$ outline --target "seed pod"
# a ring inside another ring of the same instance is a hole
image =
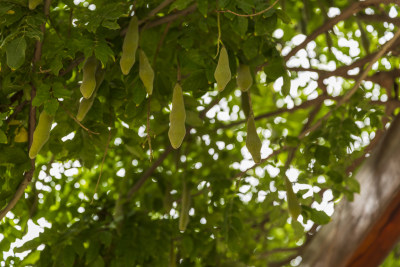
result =
[[[181,86],[177,83],[174,88],[173,92],[172,107],[171,112],[169,117],[170,119],[170,126],[168,134],[172,146],[175,150],[180,147],[185,136],[186,131],[185,126],[186,114],[184,105],[183,94]]]
[[[83,78],[82,83],[80,87],[80,90],[83,96],[83,97],[87,99],[91,97],[96,87],[96,77],[95,77],[98,64],[97,65],[97,60],[94,56],[90,56],[86,61],[83,67]]]
[[[295,194],[292,187],[291,183],[287,177],[285,177],[285,183],[287,195],[288,206],[289,212],[291,216],[296,221],[301,212],[301,207]]]
[[[214,73],[214,76],[217,82],[217,86],[219,91],[223,91],[231,79],[231,72],[229,66],[229,60],[226,48],[223,46],[220,51],[220,53],[218,63],[216,69]]]
[[[154,72],[151,66],[145,53],[141,50],[140,49],[139,56],[139,76],[143,83],[145,87],[148,94],[151,95],[153,90]]]
[[[38,5],[42,3],[43,0],[29,0],[29,8],[30,10],[34,10]]]
[[[96,73],[96,86],[95,90],[92,95],[89,99],[83,98],[82,99],[80,103],[76,117],[78,121],[82,121],[92,106],[96,96],[97,91],[101,84],[104,78],[105,71],[103,70],[98,70]]]
[[[261,150],[262,144],[260,139],[257,133],[253,115],[250,115],[247,122],[247,129],[246,146],[249,152],[250,152],[255,163],[259,163],[261,160]]]
[[[136,16],[133,16],[129,24],[124,40],[122,48],[122,53],[120,61],[120,65],[122,73],[125,75],[127,75],[134,64],[135,62],[136,51],[138,47],[139,39],[139,37],[138,20]]]
[[[181,205],[181,210],[179,224],[179,230],[181,231],[185,231],[188,223],[189,221],[190,200],[190,191],[185,182],[183,186]]]
[[[248,65],[239,65],[239,67],[237,71],[237,84],[240,89],[244,92],[248,90],[252,85],[253,83],[253,79],[251,74],[250,69]]]
[[[53,121],[53,116],[49,115],[46,111],[42,111],[42,112],[39,117],[39,121],[34,131],[33,135],[33,139],[29,152],[29,156],[31,159],[35,158],[43,146],[48,140],[50,135],[51,126]]]

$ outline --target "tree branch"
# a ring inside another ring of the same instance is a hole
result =
[[[280,0],[275,0],[275,1],[272,5],[265,9],[256,13],[252,14],[239,14],[234,12],[230,10],[220,10],[216,12],[223,13],[229,13],[233,14],[237,16],[244,17],[251,17],[260,15],[268,11],[274,7],[278,2]]]
[[[308,43],[316,38],[316,37],[330,29],[339,22],[346,19],[356,13],[371,5],[382,4],[397,3],[399,0],[367,0],[365,1],[357,1],[352,4],[339,15],[327,21],[322,26],[317,29],[312,33],[300,44],[291,50],[284,58],[286,62],[300,50],[305,47]]]
[[[392,18],[388,16],[380,14],[375,14],[369,15],[362,13],[360,13],[356,15],[358,18],[369,23],[369,22],[373,21],[378,22],[386,22],[391,23],[397,26],[398,27],[400,27],[400,18],[398,17]]]
[[[367,77],[368,73],[372,68],[372,65],[381,57],[385,54],[390,47],[400,36],[400,30],[398,30],[390,41],[387,42],[382,48],[373,58],[370,63],[366,68],[360,75],[352,89],[345,94],[338,102],[335,108],[336,109],[340,106],[347,102],[358,89],[358,88],[363,80]],[[298,137],[301,139],[305,137],[309,132],[313,131],[319,127],[322,123],[324,121],[332,114],[333,110],[331,110],[325,115],[311,127],[301,135]]]

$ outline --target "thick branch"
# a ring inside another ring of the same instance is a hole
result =
[[[370,23],[371,21],[380,22],[386,22],[391,23],[399,27],[400,25],[400,18],[398,17],[392,18],[388,16],[380,14],[375,14],[369,15],[361,13],[360,13],[356,16],[360,19],[366,22]]]

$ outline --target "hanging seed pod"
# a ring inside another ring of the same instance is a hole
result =
[[[139,41],[139,35],[138,20],[136,16],[133,16],[129,24],[124,40],[122,49],[122,53],[120,61],[120,65],[122,73],[126,76],[130,71],[135,62],[136,51],[138,47]]]
[[[29,156],[31,159],[35,158],[45,143],[48,141],[53,120],[53,116],[49,115],[46,111],[42,111],[42,112],[39,117],[39,121],[34,131],[33,136],[32,144],[29,151]]]
[[[76,114],[76,118],[78,121],[82,121],[91,108],[96,97],[97,91],[103,81],[105,73],[105,71],[103,70],[98,70],[96,73],[96,86],[95,90],[92,95],[89,99],[83,98],[82,99],[79,106],[77,116]]]
[[[247,129],[246,146],[252,156],[253,159],[255,163],[259,163],[261,160],[261,150],[262,144],[260,139],[257,133],[253,115],[250,115],[247,122]]]
[[[83,72],[83,78],[82,83],[80,87],[80,90],[83,96],[83,97],[87,99],[91,97],[96,87],[96,72],[98,64],[97,60],[93,55],[86,60],[82,70]]]
[[[179,224],[179,230],[181,231],[185,231],[187,227],[187,225],[189,221],[190,200],[190,191],[186,184],[184,182],[182,194],[181,209]]]
[[[153,90],[154,74],[154,72],[150,64],[146,55],[143,50],[140,50],[139,55],[139,76],[143,83],[145,87],[148,94],[151,95]]]
[[[240,64],[238,69],[237,72],[237,84],[243,93],[244,92],[248,91],[250,87],[251,87],[253,83],[253,79],[251,74],[250,69],[248,65],[244,65]]]
[[[185,136],[186,132],[185,126],[186,114],[184,105],[183,94],[181,86],[177,83],[174,88],[173,92],[172,107],[171,112],[169,117],[170,119],[170,126],[168,134],[172,146],[175,150],[180,147]]]
[[[229,60],[227,51],[225,47],[223,46],[220,51],[218,63],[216,69],[214,73],[214,76],[216,80],[218,89],[220,92],[223,91],[231,79],[231,72],[229,66]]]

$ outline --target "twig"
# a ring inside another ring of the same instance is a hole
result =
[[[173,150],[172,146],[169,145],[167,148],[160,156],[150,167],[133,186],[129,191],[126,198],[128,200],[132,198],[134,193],[138,191],[143,185],[147,179],[149,179],[158,166],[160,166],[165,159]],[[199,115],[200,118],[204,118],[208,110],[209,110],[218,103],[221,99],[222,98],[218,97],[212,101]],[[190,133],[191,127],[188,127],[186,131],[186,135],[187,137]],[[188,140],[187,139],[186,137],[184,141]]]
[[[151,18],[152,17],[156,15],[157,13],[170,4],[176,0],[164,0],[164,1],[151,11],[149,13],[146,18],[140,21],[139,20],[139,25],[140,25]]]
[[[134,185],[129,191],[127,195],[127,198],[128,200],[132,198],[135,192],[137,192],[142,186],[147,179],[150,178],[150,177],[157,167],[160,165],[173,149],[172,146],[168,146],[167,148],[160,156],[152,165],[149,169],[146,170],[146,171],[139,180]]]
[[[197,4],[194,4],[185,9],[166,16],[160,18],[153,21],[149,22],[143,26],[143,29],[146,29],[155,27],[165,23],[171,22],[181,17],[186,16],[194,12],[197,8]]]
[[[149,146],[150,156],[150,162],[152,161],[153,157],[151,142],[150,129],[150,114],[151,96],[150,94],[148,98],[147,113],[147,123],[146,127],[147,135],[147,141]]]
[[[336,100],[337,98],[329,96],[330,95],[322,95],[314,99],[306,101],[301,104],[290,109],[286,108],[281,108],[275,111],[265,113],[254,117],[255,121],[275,116],[284,113],[288,112],[291,113],[295,112],[296,110],[303,109],[310,107],[322,102],[327,99],[331,99]],[[240,120],[238,121],[232,122],[232,123],[220,126],[218,129],[223,129],[230,128],[234,126],[239,125],[246,122],[246,120]]]
[[[59,74],[59,77],[61,77],[70,72],[71,71],[82,62],[83,62],[85,58],[83,57],[76,59],[72,61],[68,67],[63,71],[62,70]]]
[[[234,12],[230,10],[219,10],[216,12],[221,13],[229,13],[233,14],[237,16],[244,17],[251,17],[260,15],[268,11],[274,7],[279,1],[280,0],[276,0],[272,5],[265,9],[256,13],[252,14],[239,14]]]
[[[230,179],[233,180],[237,178],[241,177],[248,172],[248,171],[253,169],[262,164],[271,158],[275,156],[288,149],[289,147],[287,146],[285,146],[281,148],[277,150],[276,150],[268,156],[260,161],[259,163],[256,163],[252,166],[243,171],[242,171]]]
[[[384,3],[385,4],[398,2],[398,0],[368,0],[364,1],[357,1],[352,4],[345,10],[339,15],[327,21],[322,26],[317,29],[312,33],[300,44],[294,48],[283,58],[287,61],[293,56],[300,50],[306,46],[309,42],[313,40],[319,35],[330,29],[339,22],[346,19],[356,13],[367,7],[372,5]]]
[[[329,117],[330,117],[334,110],[348,101],[357,90],[363,80],[367,77],[368,73],[372,68],[372,66],[391,46],[396,40],[396,39],[400,37],[400,30],[398,30],[390,41],[387,42],[382,48],[374,57],[364,71],[360,75],[352,89],[345,94],[341,99],[339,99],[335,109],[332,109],[328,112],[319,120],[312,126],[309,129],[299,136],[300,139],[304,138],[309,132],[313,131],[319,127],[322,123],[324,121]]]
[[[76,117],[72,115],[70,111],[65,107],[64,106],[61,101],[58,101],[60,105],[69,116],[81,127],[89,133],[92,134],[99,135],[99,133],[97,132],[92,131],[83,125],[80,121],[76,119]]]
[[[109,132],[107,142],[103,156],[101,164],[100,171],[95,188],[92,198],[91,203],[92,205],[94,201],[94,197],[97,191],[99,183],[100,182],[103,170],[103,168],[105,160],[108,150],[111,139],[111,129],[110,127]]]
[[[159,51],[160,50],[166,36],[169,30],[170,26],[172,22],[168,22],[164,30],[163,34],[160,39],[155,52],[153,59],[153,66],[154,70],[156,66],[156,61]]]

